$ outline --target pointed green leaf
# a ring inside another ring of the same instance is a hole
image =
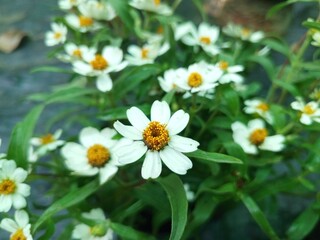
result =
[[[139,240],[143,239],[148,240],[155,240],[155,238],[154,237],[138,231],[130,227],[117,223],[112,222],[110,225],[111,229],[118,235],[122,238],[120,239],[133,240]]]
[[[243,164],[243,163],[240,159],[230,156],[224,154],[209,152],[207,152],[199,149],[194,152],[189,153],[185,154],[189,157],[190,157],[198,159],[203,160],[210,163],[210,162],[221,163],[239,164]]]

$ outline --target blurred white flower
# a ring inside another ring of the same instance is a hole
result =
[[[232,65],[230,66],[228,62],[223,60],[221,60],[215,65],[218,67],[223,71],[223,74],[219,80],[220,84],[224,84],[232,82],[237,83],[242,83],[244,79],[243,76],[237,73],[244,71],[244,67],[241,65]]]
[[[9,160],[3,159],[5,160],[0,160],[1,162],[0,167],[1,165],[0,174],[0,212],[8,212],[12,206],[16,209],[21,209],[26,207],[27,203],[25,197],[30,196],[30,186],[24,183],[23,183],[27,177],[27,171],[19,167],[17,168],[16,164],[13,160]]]
[[[247,100],[243,103],[246,105],[244,109],[245,113],[250,114],[257,114],[263,118],[269,123],[272,124],[273,122],[273,117],[270,112],[270,108],[268,104],[265,102],[261,100],[257,99],[253,99],[251,100]]]
[[[161,0],[132,0],[128,3],[133,7],[142,10],[144,10],[167,16],[172,14],[172,10],[168,5],[161,2]]]
[[[115,18],[116,17],[116,13],[114,9],[111,4],[105,1],[89,0],[91,1],[85,1],[79,4],[78,8],[80,12],[83,16],[85,16],[98,20],[105,20],[109,21]]]
[[[112,139],[116,134],[116,131],[110,128],[106,128],[100,131],[91,127],[87,127],[81,130],[79,137],[80,144],[71,142],[65,144],[61,151],[62,156],[66,159],[66,164],[69,169],[72,170],[75,175],[88,176],[93,176],[99,174],[100,184],[103,184],[114,176],[118,170],[117,163],[118,165],[118,159],[115,153],[117,141]]]
[[[239,38],[242,40],[252,42],[252,43],[256,43],[262,40],[265,36],[265,34],[261,31],[253,31],[253,30],[243,26],[231,23],[230,23],[223,27],[222,31],[227,35],[232,37]]]
[[[262,150],[266,150],[274,152],[278,152],[282,150],[285,146],[284,144],[285,138],[283,135],[278,135],[268,136],[268,132],[265,126],[265,122],[260,119],[256,119],[249,121],[248,126],[240,122],[234,122],[231,126],[233,133],[233,138],[235,142],[241,146],[244,151],[249,154],[258,154],[258,149]]]
[[[119,163],[123,165],[137,161],[144,155],[146,155],[143,164],[141,172],[143,179],[156,178],[161,174],[162,168],[161,160],[172,171],[178,174],[186,174],[187,170],[193,167],[191,160],[182,153],[192,152],[196,150],[199,145],[197,141],[177,135],[179,133],[187,126],[189,119],[189,114],[184,112],[183,110],[179,110],[171,116],[171,112],[169,106],[166,102],[155,101],[152,105],[151,110],[151,122],[141,110],[136,107],[131,107],[127,112],[128,119],[132,126],[127,126],[118,121],[114,123],[114,128],[129,141],[128,143],[119,148]]]
[[[73,28],[78,31],[82,33],[92,31],[98,30],[98,29],[102,28],[102,25],[96,21],[91,17],[86,16],[82,15],[78,15],[70,13],[65,18],[66,22]]]
[[[88,46],[82,45],[77,45],[73,43],[66,43],[64,46],[64,47],[66,54],[61,54],[57,56],[60,60],[67,62],[73,62],[82,59],[83,53],[88,52],[92,52],[93,54],[97,51],[96,50],[95,48],[89,48]]]
[[[296,110],[300,111],[301,115],[300,118],[300,122],[306,125],[310,125],[312,122],[316,122],[320,123],[320,112],[319,103],[314,101],[309,102],[305,104],[301,99],[298,99],[298,100],[291,103],[291,107],[295,110]]]
[[[14,216],[14,220],[7,218],[2,219],[1,223],[0,224],[0,228],[1,228],[13,234],[10,235],[10,240],[31,240],[33,239],[31,235],[30,230],[31,226],[29,222],[29,217],[26,211],[22,210],[17,210]]]
[[[53,46],[64,43],[66,41],[67,33],[68,32],[66,27],[65,25],[53,22],[52,24],[51,22],[51,31],[46,32],[45,35],[45,42],[46,46]]]
[[[96,209],[92,209],[90,212],[86,213],[82,213],[82,217],[86,219],[96,221],[97,223],[96,225],[92,226],[83,223],[76,225],[72,233],[72,238],[74,239],[87,240],[110,240],[114,239],[113,237],[114,233],[113,233],[112,229],[108,228],[106,218],[102,210],[103,209],[98,208]]]
[[[65,10],[69,10],[73,8],[73,7],[77,7],[80,3],[84,1],[85,0],[59,0],[58,4],[60,8],[60,9]]]
[[[184,189],[186,193],[186,197],[189,202],[190,202],[194,201],[195,197],[195,193],[194,192],[190,190],[190,185],[186,183],[187,184],[182,185],[184,186]]]
[[[163,76],[158,77],[159,84],[163,91],[168,92],[169,92],[172,90],[174,90],[178,92],[184,92],[185,90],[180,88],[178,85],[178,82],[182,77],[185,71],[181,68],[177,69],[170,69],[164,72],[164,76],[162,77]]]

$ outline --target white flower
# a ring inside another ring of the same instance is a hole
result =
[[[76,239],[85,240],[110,240],[114,239],[113,236],[114,235],[112,229],[108,228],[106,219],[104,214],[102,210],[98,208],[96,209],[92,209],[90,212],[82,214],[82,217],[87,219],[96,221],[97,223],[96,225],[92,226],[87,225],[82,223],[75,226],[75,227],[72,233],[72,238]]]
[[[175,40],[180,40],[185,36],[192,33],[193,34],[195,35],[196,33],[196,26],[192,23],[194,22],[184,22],[186,23],[177,24],[173,23],[174,35]]]
[[[16,163],[12,160],[1,160],[0,179],[0,212],[8,212],[12,206],[16,209],[21,209],[25,207],[27,203],[25,197],[30,196],[30,186],[24,183],[23,183],[27,177],[27,171],[21,168],[17,168]]]
[[[313,33],[312,37],[313,41],[310,43],[315,46],[320,47],[320,31],[317,31]]]
[[[48,46],[53,46],[64,43],[66,40],[67,33],[67,29],[65,25],[53,22],[52,24],[51,22],[51,28],[52,30],[45,33],[45,44]]]
[[[199,144],[197,141],[177,135],[187,126],[189,119],[189,114],[184,112],[183,110],[179,110],[171,116],[171,112],[169,106],[166,102],[155,101],[152,105],[151,110],[151,122],[141,110],[136,107],[131,107],[127,112],[128,119],[132,126],[127,126],[118,121],[114,123],[115,129],[128,140],[128,144],[121,147],[119,147],[119,163],[125,165],[136,161],[146,154],[143,164],[141,172],[143,179],[156,178],[161,174],[162,168],[161,160],[172,171],[178,174],[186,174],[187,170],[192,168],[192,161],[182,153],[192,152],[196,150]]]
[[[100,131],[91,127],[87,127],[81,130],[79,137],[80,144],[71,142],[67,143],[61,150],[62,155],[66,160],[66,164],[69,169],[73,171],[75,175],[91,176],[99,174],[100,184],[103,184],[114,176],[118,170],[117,163],[118,165],[118,159],[116,153],[115,154],[117,141],[112,139],[116,134],[115,130],[108,128],[106,128]]]
[[[170,69],[164,72],[164,76],[162,78],[161,76],[159,77],[158,78],[159,83],[163,91],[168,92],[169,92],[172,90],[174,90],[178,92],[182,92],[185,91],[178,86],[178,82],[182,77],[185,71],[181,68],[180,69],[173,70],[175,69]]]
[[[92,52],[93,55],[96,51],[96,49],[94,48],[89,48],[88,46],[82,45],[77,45],[73,43],[66,43],[64,46],[65,52],[68,54],[62,54],[58,55],[58,58],[63,61],[68,62],[73,62],[82,59],[83,53]]]
[[[223,74],[219,81],[222,84],[224,84],[232,82],[237,83],[242,83],[244,79],[240,74],[237,73],[244,71],[244,67],[241,65],[234,65],[230,66],[228,62],[223,60],[221,60],[215,65],[218,67],[223,71]]]
[[[161,3],[161,0],[133,0],[129,2],[129,6],[130,5],[135,8],[142,10],[144,10],[167,16],[172,14],[172,9],[167,5],[163,3]]]
[[[105,20],[109,21],[115,18],[116,17],[116,13],[110,3],[104,1],[90,0],[91,1],[86,1],[80,4],[79,4],[78,8],[81,14],[85,16],[90,17],[97,20]]]
[[[227,35],[228,35],[232,37],[240,38],[240,39],[254,43],[256,43],[263,39],[265,36],[265,34],[261,31],[254,31],[248,28],[235,24],[229,23],[224,27],[222,31]]]
[[[123,53],[121,49],[117,47],[109,46],[103,47],[103,49],[101,54],[91,51],[83,51],[82,61],[75,61],[73,64],[73,70],[77,73],[87,76],[97,76],[97,80],[96,84],[98,89],[103,92],[111,90],[113,85],[112,81],[109,75],[110,72],[117,72],[121,70],[126,67],[128,63],[125,61],[123,61]]]
[[[197,30],[193,25],[184,25],[182,26],[186,29],[181,30],[181,26],[179,32],[184,32],[185,30],[185,35],[181,37],[182,42],[190,46],[201,46],[202,49],[206,52],[212,54],[210,55],[215,55],[219,53],[220,51],[216,43],[219,37],[219,28],[215,26],[211,26],[208,24],[203,22],[199,26]],[[184,33],[182,33],[177,34],[180,35]],[[177,35],[176,38],[178,37]]]
[[[82,15],[68,14],[65,18],[66,22],[73,28],[77,30],[82,33],[92,31],[94,31],[99,29],[103,26],[97,22],[92,18],[87,16]]]
[[[30,232],[31,225],[29,223],[29,217],[26,211],[22,210],[17,210],[15,213],[14,217],[15,221],[9,218],[2,219],[1,223],[0,224],[0,228],[1,228],[13,234],[10,235],[10,240],[31,240],[33,239]]]
[[[65,10],[69,10],[74,7],[78,6],[80,3],[84,1],[85,0],[59,0],[58,4],[60,8],[60,9]]]
[[[257,99],[253,99],[251,100],[247,100],[244,102],[245,104],[246,105],[244,109],[245,113],[250,114],[257,114],[265,119],[268,123],[272,124],[273,122],[273,117],[269,111],[270,109],[269,105],[265,102],[261,100]]]
[[[310,125],[313,121],[320,123],[320,112],[319,103],[314,101],[309,102],[306,104],[300,99],[297,100],[299,101],[295,101],[291,103],[291,106],[292,108],[301,112],[300,121],[302,123],[306,125]]]
[[[37,138],[35,137],[30,140],[31,145],[38,147],[37,151],[36,149],[36,155],[37,153],[40,157],[48,152],[52,151],[63,145],[65,142],[66,141],[62,140],[59,139],[62,133],[62,131],[63,130],[59,129],[53,134],[49,133],[40,137]]]
[[[285,136],[281,135],[268,136],[268,132],[265,127],[265,123],[260,119],[256,119],[249,121],[248,126],[247,126],[240,122],[234,122],[231,126],[233,133],[233,138],[235,142],[241,146],[246,153],[251,154],[258,154],[258,149],[262,150],[266,150],[270,151],[277,152],[281,151],[284,147]]]
[[[223,72],[217,67],[213,65],[210,65],[203,61],[202,62],[196,63],[189,66],[188,69],[181,69],[179,73],[180,78],[177,82],[177,84],[180,88],[190,92],[191,93],[196,93],[200,95],[205,93],[208,91],[213,91],[216,86],[218,85],[218,81],[221,76]]]

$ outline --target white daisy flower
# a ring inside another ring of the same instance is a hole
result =
[[[184,22],[186,23],[177,24],[173,23],[174,35],[175,40],[178,40],[176,41],[183,39],[181,38],[187,35],[191,33],[195,35],[197,30],[196,31],[196,27],[193,22]]]
[[[201,62],[190,65],[187,69],[181,69],[179,73],[180,79],[176,82],[180,88],[190,92],[191,93],[203,94],[208,91],[212,91],[218,84],[218,81],[221,76],[223,72],[217,67],[213,65],[210,65],[202,60]]]
[[[33,239],[30,232],[31,225],[29,223],[29,217],[26,211],[22,210],[17,210],[15,213],[14,217],[15,221],[9,218],[2,219],[1,223],[0,224],[0,228],[1,228],[13,234],[10,235],[10,240],[31,240]]]
[[[172,14],[172,9],[167,5],[161,2],[161,0],[132,0],[128,3],[133,7],[142,10],[144,10],[167,16]]]
[[[248,41],[254,43],[256,43],[263,39],[265,36],[265,34],[261,31],[254,31],[251,29],[235,24],[230,23],[223,27],[222,31],[227,35],[233,37],[240,38],[241,40]]]
[[[234,65],[230,66],[228,62],[223,60],[221,60],[215,65],[218,67],[223,71],[223,74],[219,81],[222,84],[224,84],[232,82],[237,83],[242,83],[244,79],[243,76],[237,73],[244,71],[244,67],[241,65]]]
[[[234,122],[231,126],[233,133],[233,138],[235,142],[241,146],[246,153],[251,154],[258,154],[258,149],[263,150],[278,152],[282,150],[286,146],[284,145],[285,137],[281,135],[268,136],[268,132],[265,126],[265,122],[260,119],[256,119],[249,121],[248,126],[247,126],[240,122]]]
[[[94,48],[89,48],[88,46],[84,45],[77,45],[73,43],[66,43],[64,46],[65,52],[68,54],[58,55],[58,56],[60,60],[67,62],[73,62],[78,60],[82,60],[83,53],[88,52],[92,52],[93,55],[96,51],[96,49]]]
[[[116,13],[114,9],[110,3],[104,1],[90,0],[91,1],[86,1],[80,4],[79,4],[78,8],[81,14],[85,16],[90,17],[97,20],[105,20],[109,21],[115,18],[116,17]]]
[[[97,222],[97,224],[93,226],[90,226],[83,223],[76,225],[72,233],[72,238],[74,239],[87,240],[110,240],[114,239],[113,237],[114,233],[113,233],[112,229],[108,228],[107,224],[108,224],[107,220],[103,212],[100,208],[96,208],[98,209],[92,209],[90,212],[81,214],[83,215],[81,216],[86,219],[92,220]]]
[[[46,46],[53,46],[64,43],[66,41],[67,33],[67,29],[65,25],[53,22],[52,24],[51,22],[51,28],[52,30],[45,33],[45,42]]]
[[[272,124],[273,122],[273,117],[270,112],[270,108],[268,104],[265,102],[261,100],[257,99],[253,99],[251,100],[247,100],[243,103],[246,105],[244,109],[244,112],[248,114],[257,114],[265,119],[268,123]]]
[[[116,131],[110,128],[106,128],[100,131],[91,127],[87,127],[81,130],[79,137],[80,144],[71,142],[65,144],[65,145],[61,150],[62,155],[66,160],[66,164],[69,169],[72,170],[75,175],[89,176],[93,176],[99,174],[100,184],[103,184],[114,176],[118,170],[117,163],[118,165],[118,160],[116,152],[117,146],[118,141],[111,139],[116,135]]]
[[[40,137],[35,137],[30,140],[31,145],[38,147],[38,148],[36,151],[36,152],[39,156],[43,156],[44,155],[48,152],[52,151],[63,145],[65,142],[66,141],[62,140],[59,139],[62,133],[62,131],[61,129],[57,129],[54,134],[49,133]]]
[[[65,10],[69,10],[73,8],[73,7],[77,7],[80,3],[84,1],[85,0],[59,0],[58,4],[60,9]]]
[[[73,28],[83,33],[85,32],[94,31],[99,29],[103,26],[100,24],[91,17],[86,16],[82,15],[68,14],[65,18],[66,22]]]
[[[215,26],[211,26],[208,24],[203,22],[199,25],[198,29],[197,29],[191,25],[186,25],[184,30],[188,30],[185,35],[181,37],[182,42],[190,46],[199,46],[206,52],[212,55],[217,55],[220,51],[216,43],[219,37],[219,28]],[[180,32],[179,35],[181,34]]]
[[[185,91],[178,86],[178,82],[182,77],[185,71],[181,68],[179,69],[170,69],[164,72],[164,76],[162,77],[163,76],[158,77],[159,84],[163,91],[168,92],[169,92],[172,90],[174,90],[178,92],[182,92]]]
[[[102,54],[91,51],[83,51],[82,61],[75,61],[73,64],[73,70],[77,73],[87,76],[97,76],[97,80],[96,83],[97,87],[100,91],[105,92],[111,90],[113,85],[112,81],[109,75],[109,73],[113,72],[117,72],[121,70],[126,67],[128,63],[125,61],[123,61],[123,53],[121,49],[117,47],[109,46],[103,47]]]
[[[189,119],[189,114],[184,112],[183,110],[179,110],[171,116],[169,105],[164,101],[156,101],[152,104],[151,111],[151,122],[139,108],[135,107],[131,107],[127,112],[128,119],[132,126],[127,126],[118,121],[114,123],[115,129],[128,140],[129,144],[119,147],[119,163],[123,165],[138,161],[144,154],[145,156],[141,172],[143,179],[156,178],[161,174],[162,168],[161,160],[172,171],[178,174],[186,174],[187,170],[193,167],[190,159],[182,153],[192,152],[196,150],[199,145],[197,141],[177,135],[187,126]]]
[[[27,203],[25,197],[30,196],[30,186],[24,183],[23,183],[27,177],[27,171],[21,168],[17,168],[16,163],[12,160],[1,160],[0,179],[0,212],[8,212],[12,206],[16,209],[21,209],[26,207]]]
[[[306,125],[309,125],[313,123],[311,122],[316,122],[320,123],[320,112],[319,103],[314,101],[309,102],[306,104],[300,99],[298,99],[298,100],[291,103],[291,107],[295,110],[301,111],[300,122]]]

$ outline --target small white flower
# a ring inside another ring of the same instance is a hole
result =
[[[172,14],[172,9],[167,5],[161,2],[161,0],[132,0],[128,3],[133,7],[142,10],[144,10],[167,16]]]
[[[310,43],[315,46],[320,47],[320,31],[315,31],[312,36],[313,41]]]
[[[310,125],[313,121],[316,122],[320,123],[320,112],[319,103],[314,101],[309,102],[306,104],[300,99],[297,100],[299,101],[295,101],[291,103],[291,106],[292,108],[301,112],[300,121],[302,123],[306,125]]]
[[[251,29],[244,27],[240,25],[229,23],[224,27],[222,31],[227,35],[232,37],[239,38],[242,40],[252,42],[252,43],[256,43],[263,39],[265,36],[265,34],[261,31],[254,31]]]
[[[231,67],[227,61],[221,60],[215,65],[218,67],[223,71],[223,74],[219,81],[222,84],[224,84],[232,82],[237,83],[242,83],[244,79],[243,76],[237,73],[244,71],[244,67],[241,65],[231,65]]]
[[[216,43],[219,37],[219,28],[215,26],[211,26],[208,24],[203,22],[199,25],[198,29],[191,25],[184,25],[182,26],[186,29],[182,29],[181,25],[179,32],[181,32],[185,31],[185,35],[181,37],[182,42],[190,46],[201,46],[202,49],[206,52],[212,55],[217,55],[220,51]],[[184,34],[182,33],[178,33],[178,35]],[[176,38],[178,37],[177,35]]]
[[[73,7],[77,7],[80,3],[84,1],[85,0],[59,0],[58,4],[60,8],[60,9],[65,10],[69,10],[73,8]]]
[[[24,183],[23,183],[27,177],[27,171],[21,168],[17,168],[16,163],[12,160],[1,160],[0,179],[0,212],[8,212],[12,206],[16,209],[20,209],[24,208],[27,204],[25,197],[30,196],[30,186]]]
[[[92,52],[93,55],[96,51],[96,49],[94,48],[89,48],[88,46],[82,45],[77,45],[73,43],[66,43],[64,46],[65,52],[68,54],[64,54],[58,55],[58,58],[63,61],[68,62],[73,62],[78,60],[82,60],[82,57],[85,52]]]
[[[72,233],[72,238],[76,239],[85,240],[110,240],[114,239],[113,237],[114,233],[113,233],[112,229],[108,228],[107,224],[108,224],[107,220],[103,212],[100,208],[96,208],[98,209],[92,209],[90,212],[86,213],[82,213],[82,217],[91,220],[95,221],[98,223],[96,225],[92,226],[87,225],[83,223],[76,225]]]
[[[161,87],[163,91],[168,92],[169,92],[172,90],[174,90],[178,92],[182,92],[185,91],[178,86],[178,82],[182,77],[185,71],[181,68],[179,69],[175,69],[177,70],[172,69],[165,71],[163,77],[158,77],[158,80]]]
[[[66,41],[67,33],[67,29],[65,25],[53,22],[52,24],[51,22],[51,28],[52,30],[45,33],[45,44],[48,46],[53,46],[64,43]]]
[[[123,165],[138,161],[144,154],[145,156],[141,172],[143,179],[156,178],[161,174],[162,168],[161,160],[172,171],[178,174],[186,174],[187,170],[192,168],[192,161],[182,153],[192,152],[196,150],[199,145],[197,141],[177,135],[187,126],[189,119],[189,114],[184,112],[183,110],[179,110],[171,116],[171,112],[169,106],[166,102],[155,101],[152,105],[151,110],[151,122],[139,108],[135,107],[131,107],[127,112],[128,119],[132,126],[127,126],[118,121],[114,123],[115,129],[128,140],[127,144],[119,148],[119,163]]]
[[[111,139],[116,135],[116,131],[110,128],[106,128],[100,131],[91,127],[87,127],[81,130],[79,137],[80,144],[71,142],[65,144],[65,145],[61,150],[62,155],[66,160],[66,164],[69,169],[73,171],[73,173],[77,175],[88,176],[93,176],[99,174],[100,184],[103,184],[114,176],[118,170],[117,163],[118,165],[118,158],[115,152],[117,147],[116,145],[119,141]]]
[[[194,22],[184,22],[186,23],[177,24],[173,23],[174,35],[175,40],[180,40],[185,36],[192,33],[192,34],[196,35],[196,26],[192,23]]]
[[[186,183],[187,184],[182,185],[184,186],[184,189],[186,193],[186,197],[189,202],[190,202],[194,201],[195,197],[195,193],[194,192],[190,190],[190,185]]]
[[[37,138],[35,137],[30,140],[31,145],[38,147],[37,151],[36,149],[36,154],[38,154],[40,156],[42,156],[48,152],[52,151],[63,145],[65,142],[66,141],[62,140],[59,139],[62,133],[62,131],[63,130],[59,129],[53,134],[49,133],[40,137]]]
[[[241,146],[244,151],[249,154],[258,154],[258,149],[262,150],[266,150],[270,151],[277,152],[281,151],[284,147],[285,136],[281,135],[268,136],[268,132],[265,127],[265,123],[260,119],[256,119],[249,121],[248,126],[247,126],[240,122],[234,122],[231,126],[233,133],[233,138],[235,142]]]
[[[116,13],[110,3],[104,1],[90,0],[91,1],[86,1],[80,4],[79,4],[78,8],[81,14],[85,16],[90,17],[97,20],[105,20],[109,21],[115,18],[116,17]]]
[[[97,53],[93,51],[83,51],[82,60],[76,61],[73,64],[73,70],[77,73],[87,76],[97,76],[96,84],[98,89],[103,92],[110,91],[113,85],[112,81],[109,75],[109,73],[113,72],[117,72],[121,70],[126,67],[128,63],[125,61],[123,61],[123,53],[121,49],[117,47],[109,46],[103,47],[102,54]]]
[[[269,105],[265,102],[261,100],[257,99],[253,99],[251,100],[247,100],[244,102],[245,104],[246,105],[244,109],[245,113],[250,114],[257,114],[265,119],[268,123],[272,124],[273,122],[273,117],[269,111],[270,109]]]
[[[94,31],[99,29],[103,26],[97,22],[91,17],[86,16],[82,15],[68,14],[65,18],[66,22],[73,28],[77,30],[82,33],[92,31]]]
[[[10,240],[31,240],[33,239],[30,232],[31,225],[29,223],[29,217],[26,211],[22,210],[17,210],[15,213],[14,217],[15,221],[9,218],[2,219],[1,223],[0,224],[0,228],[1,228],[13,234],[10,235]]]

